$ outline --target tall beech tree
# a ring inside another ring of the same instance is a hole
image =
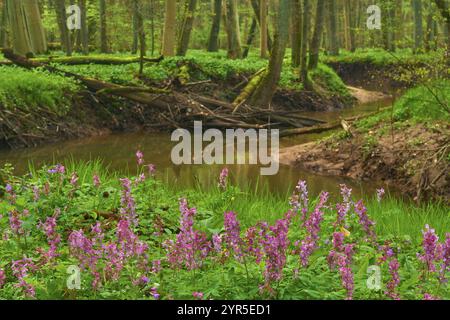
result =
[[[413,0],[414,23],[415,28],[414,29],[414,48],[415,52],[421,52],[423,48],[423,13],[422,0]]]
[[[218,51],[219,47],[219,37],[220,29],[222,14],[222,0],[214,0],[214,9],[212,19],[212,25],[209,38],[208,45],[208,51],[210,52],[214,52]]]
[[[302,31],[302,9],[301,0],[292,0],[291,9],[291,21],[292,31],[291,35],[292,39],[292,45],[291,43],[292,52],[291,56],[292,66],[296,68],[300,66],[301,58]]]
[[[226,0],[226,26],[228,45],[228,58],[233,59],[238,59],[242,57],[242,52],[240,34],[239,14],[238,9],[238,4],[237,0]]]
[[[267,19],[268,15],[268,9],[267,0],[260,0],[260,54],[261,58],[267,58],[268,45],[268,41],[267,37],[268,33],[268,23]]]
[[[318,0],[317,5],[316,19],[315,24],[314,31],[311,43],[309,62],[309,69],[316,69],[319,61],[319,54],[323,31],[324,29],[325,2],[325,0]]]
[[[302,31],[302,35],[301,56],[300,75],[300,79],[302,82],[305,89],[310,90],[312,89],[312,85],[310,82],[308,75],[308,46],[309,40],[310,18],[311,4],[310,0],[303,0],[303,8]]]
[[[162,50],[161,52],[163,56],[175,56],[176,28],[176,20],[177,0],[165,0],[165,13],[164,24],[163,37]]]
[[[186,55],[188,48],[192,29],[194,21],[194,17],[197,4],[197,0],[186,0],[185,5],[185,14],[180,37],[177,49],[177,55],[182,56]]]
[[[102,53],[106,53],[109,51],[108,48],[107,24],[106,7],[106,0],[99,0],[99,8],[100,28],[100,50]]]
[[[284,58],[287,44],[288,44],[289,34],[289,26],[290,8],[291,0],[279,0],[277,15],[278,15],[277,20],[274,41],[268,68],[260,83],[249,100],[249,105],[265,107],[269,105],[276,90],[280,77]]]

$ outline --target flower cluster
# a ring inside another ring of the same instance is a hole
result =
[[[20,260],[12,261],[11,267],[13,275],[19,280],[19,283],[15,286],[24,290],[26,296],[31,297],[35,297],[35,288],[30,284],[26,281],[29,271],[33,271],[37,269],[33,262],[31,258],[24,257]]]
[[[135,201],[132,195],[131,188],[131,181],[126,178],[124,179],[120,179],[122,186],[121,207],[120,211],[121,219],[129,221],[129,223],[135,226],[139,225],[138,224],[138,218],[137,220]]]
[[[58,256],[57,249],[58,246],[61,241],[61,236],[58,234],[56,229],[57,225],[57,219],[60,215],[60,211],[61,210],[57,209],[52,217],[47,217],[45,224],[41,222],[38,226],[46,235],[49,248],[46,252],[41,248],[37,249],[41,256],[42,260],[41,264],[46,264]]]
[[[139,165],[143,165],[144,163],[144,156],[143,152],[142,152],[138,150],[136,153],[137,163]]]
[[[327,202],[329,194],[326,192],[322,192],[320,196],[319,201],[314,210],[306,221],[305,224],[307,234],[305,238],[301,241],[300,250],[300,258],[302,266],[305,267],[309,264],[309,258],[310,256],[318,246],[318,242],[320,229],[320,225],[323,220],[323,216],[324,214],[323,210],[326,202]]]
[[[0,289],[4,286],[6,279],[5,272],[4,270],[0,268]]]
[[[370,220],[367,214],[367,209],[364,205],[362,199],[355,204],[354,209],[359,218],[359,223],[369,238],[369,239],[374,240],[376,239],[376,235],[372,227],[376,224],[371,220]]]
[[[235,213],[233,212],[225,212],[224,215],[224,230],[225,228],[224,241],[228,247],[230,252],[233,251],[236,258],[241,261],[243,257],[242,242],[240,235],[240,231],[241,231],[239,222]]]
[[[219,181],[218,185],[220,189],[225,190],[227,186],[227,181],[229,173],[228,168],[223,168],[221,172],[219,177]]]
[[[301,209],[302,214],[301,218],[303,222],[306,220],[306,216],[308,211],[309,202],[307,186],[305,181],[301,180],[300,180],[297,185],[293,194],[290,200],[290,204],[292,208],[294,213],[297,214],[300,210]]]
[[[168,260],[170,264],[173,268],[179,268],[184,265],[188,270],[192,270],[200,268],[202,264],[202,260],[208,255],[211,249],[211,244],[207,239],[206,234],[196,230],[193,227],[196,210],[195,208],[189,208],[186,199],[180,199],[180,210],[181,214],[180,231],[176,237],[176,241],[169,240],[164,243],[164,247],[166,248]]]
[[[396,288],[397,288],[400,282],[400,279],[398,271],[400,266],[398,260],[394,258],[389,261],[389,273],[391,278],[387,284],[387,289],[386,294],[392,298],[392,299],[399,300],[399,296],[396,292]]]

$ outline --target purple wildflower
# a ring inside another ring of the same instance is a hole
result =
[[[100,179],[98,175],[94,175],[93,178],[93,184],[95,188],[99,188],[101,184],[101,183]]]
[[[6,276],[4,270],[2,269],[0,269],[0,290],[4,285],[6,280]]]
[[[15,286],[23,289],[25,293],[28,297],[35,297],[35,291],[34,287],[30,284],[25,281],[28,276],[29,271],[35,271],[36,267],[30,258],[22,257],[24,258],[20,260],[12,261],[11,267],[13,275],[19,280],[19,283]]]
[[[218,183],[220,189],[225,190],[227,187],[227,181],[228,175],[229,173],[228,168],[223,168],[220,174],[219,179],[219,185]]]
[[[137,220],[135,203],[131,190],[131,182],[129,179],[125,178],[126,179],[120,179],[120,180],[122,184],[122,188],[121,205],[120,214],[122,219],[125,219],[130,222],[136,226],[138,225],[138,220]]]
[[[152,164],[150,164],[146,167],[148,167],[148,172],[150,177],[154,177],[156,173],[156,165]]]
[[[376,224],[371,220],[370,220],[367,214],[367,209],[364,205],[362,199],[355,204],[355,205],[354,209],[359,218],[359,223],[365,232],[368,236],[370,238],[374,240],[376,239],[376,235],[374,231],[373,230],[373,226]]]
[[[242,259],[243,254],[241,246],[242,244],[242,240],[240,236],[240,225],[234,212],[225,212],[224,215],[224,230],[225,228],[224,240],[228,247],[233,250],[235,255],[238,260]]]
[[[201,292],[193,292],[192,294],[195,299],[199,300],[203,300],[204,294]]]
[[[435,230],[430,228],[429,225],[425,225],[425,230],[421,233],[423,233],[423,241],[422,245],[423,245],[424,254],[418,256],[420,260],[426,264],[427,270],[431,272],[435,272],[436,270],[434,262],[439,259],[437,250],[438,246],[438,241],[439,239],[435,232]]]
[[[291,197],[290,201],[290,205],[291,205],[294,213],[297,214],[301,208],[302,214],[301,221],[305,221],[308,210],[309,202],[307,186],[305,181],[301,180],[300,180],[297,185],[293,194]]]
[[[390,297],[396,300],[399,300],[399,295],[395,292],[400,282],[400,280],[398,272],[399,268],[399,264],[398,260],[394,258],[389,263],[389,273],[391,277],[387,285],[387,289],[386,294]]]
[[[385,190],[382,188],[376,190],[377,196],[377,201],[380,202],[381,202],[381,199],[382,201],[384,194],[385,196]]]
[[[139,165],[143,165],[144,163],[144,155],[142,151],[138,150],[136,153],[137,163]]]

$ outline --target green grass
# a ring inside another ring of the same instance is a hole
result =
[[[4,66],[0,68],[0,105],[8,109],[12,109],[18,107],[27,110],[42,108],[49,110],[59,115],[65,114],[70,108],[70,97],[80,89],[75,81],[69,78],[49,73],[43,70],[26,70],[22,68],[11,66]]]
[[[354,52],[352,52],[341,50],[339,56],[328,56],[322,55],[321,60],[325,63],[343,63],[347,64],[358,63],[366,63],[381,67],[385,66],[402,64],[403,65],[428,64],[432,65],[442,60],[443,55],[443,51],[441,50],[418,54],[414,54],[411,49],[399,49],[392,53],[385,50],[377,48],[375,49],[369,48],[371,49],[358,49]]]

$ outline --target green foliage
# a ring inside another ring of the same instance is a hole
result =
[[[150,177],[139,183],[132,183],[132,193],[139,217],[138,235],[141,240],[148,244],[149,267],[152,261],[161,260],[162,272],[150,274],[148,284],[134,285],[133,280],[143,275],[134,261],[125,265],[118,280],[102,276],[102,286],[95,291],[91,285],[93,277],[87,269],[82,271],[82,290],[72,291],[66,289],[67,267],[79,263],[68,249],[67,238],[72,230],[84,230],[88,236],[91,225],[101,221],[105,239],[113,239],[117,233],[115,216],[119,213],[122,192],[118,176],[102,166],[100,162],[71,162],[67,163],[64,174],[52,174],[48,172],[49,166],[38,169],[30,166],[30,174],[22,177],[14,176],[11,166],[5,167],[0,173],[6,182],[12,185],[15,195],[14,200],[7,193],[0,201],[0,210],[5,213],[29,211],[27,215],[21,217],[25,235],[18,236],[11,232],[7,213],[0,220],[0,233],[8,235],[9,241],[0,240],[0,269],[6,270],[6,283],[0,290],[1,296],[8,299],[24,299],[23,290],[16,286],[17,280],[11,271],[9,261],[22,259],[25,254],[37,263],[41,256],[35,254],[37,248],[48,249],[47,239],[43,231],[35,227],[54,213],[57,207],[62,210],[57,220],[57,231],[62,237],[62,242],[57,247],[59,256],[54,260],[55,264],[46,264],[35,271],[30,271],[25,280],[36,288],[37,299],[151,299],[150,289],[155,286],[163,299],[192,299],[192,293],[196,291],[204,292],[205,298],[240,299],[254,299],[261,298],[259,286],[263,280],[264,263],[257,264],[252,258],[242,263],[232,257],[219,259],[220,255],[207,258],[200,270],[190,271],[184,269],[174,270],[169,267],[162,244],[166,240],[174,238],[179,231],[180,214],[177,201],[181,197],[187,197],[190,206],[197,208],[194,229],[205,231],[208,237],[223,231],[223,212],[232,210],[238,213],[242,231],[260,221],[266,221],[271,225],[290,208],[287,198],[273,196],[265,186],[241,190],[230,185],[224,190],[205,191],[198,188],[187,190],[178,190]],[[366,200],[369,217],[376,221],[377,243],[384,244],[387,240],[397,253],[400,264],[400,280],[399,293],[403,299],[421,299],[424,291],[448,299],[448,291],[437,283],[434,275],[419,276],[424,273],[424,266],[415,255],[421,252],[422,230],[425,224],[430,224],[442,239],[450,227],[448,208],[437,203],[422,206],[394,199],[388,196],[380,202],[376,198]],[[281,299],[343,299],[345,295],[338,272],[329,268],[327,261],[335,216],[331,211],[332,205],[325,213],[320,234],[320,245],[311,257],[309,265],[296,272],[299,267],[298,255],[290,253],[290,247],[282,279],[276,283],[275,295],[266,297]],[[368,290],[365,284],[367,279],[367,267],[375,263],[379,253],[372,244],[362,240],[365,235],[358,223],[358,216],[351,212],[347,219],[349,234],[345,241],[356,245],[353,266],[356,299],[387,299],[382,290],[378,292]],[[291,243],[306,236],[299,220],[295,218],[288,234]],[[382,280],[384,284],[390,280],[387,264],[382,264]],[[98,174],[102,185],[95,187],[92,182],[93,174]],[[71,172],[76,172],[79,178],[75,185],[70,183]],[[39,199],[34,198],[33,186],[41,190]],[[313,210],[317,200],[311,199],[309,210]],[[137,168],[137,174],[143,173],[143,168]],[[154,235],[162,227],[162,235]],[[129,178],[135,182],[137,176]]]
[[[325,89],[330,95],[338,96],[348,100],[353,99],[345,84],[332,68],[322,63],[319,63],[318,67],[310,72],[310,76],[316,85],[320,85],[320,87]]]
[[[10,66],[2,66],[0,70],[0,104],[9,109],[17,107],[27,110],[38,108],[46,109],[60,115],[65,114],[70,108],[70,98],[78,89],[77,83],[69,78],[49,73],[43,70],[35,70],[29,71],[21,68]]]

